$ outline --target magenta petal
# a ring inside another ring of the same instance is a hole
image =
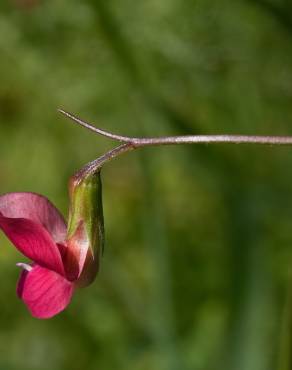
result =
[[[63,217],[56,207],[44,196],[33,193],[25,192],[19,193],[8,193],[0,196],[0,211],[5,217],[14,218],[25,218],[40,224],[44,226],[51,235],[55,242],[61,242],[65,240],[66,236],[66,224]]]
[[[26,270],[22,270],[17,284],[17,290],[16,288],[17,296],[20,298],[22,298],[23,289],[26,278],[29,272]]]
[[[71,238],[67,242],[66,254],[65,254],[63,259],[66,275],[69,280],[75,280],[81,275],[86,259],[89,244],[86,236],[86,232],[84,222],[80,221],[78,226],[75,232]]]
[[[64,268],[59,249],[46,229],[41,225],[29,220],[20,218],[9,218],[3,217],[0,212],[0,227],[15,246],[21,252],[27,257],[33,261],[43,266],[53,270],[64,276]]]
[[[42,319],[49,318],[57,314],[66,308],[70,301],[71,300],[74,288],[73,284],[62,276],[55,272],[37,265],[29,272],[20,278],[21,284],[21,297],[34,317]]]

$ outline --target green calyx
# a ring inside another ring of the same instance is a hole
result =
[[[70,200],[70,205],[67,236],[67,243],[79,265],[79,272],[78,279],[79,285],[88,285],[94,280],[99,268],[100,258],[104,248],[104,225],[102,201],[102,188],[100,172],[100,171],[83,178],[77,177],[72,177],[69,184]]]

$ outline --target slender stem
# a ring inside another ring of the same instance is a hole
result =
[[[128,137],[114,134],[98,128],[70,113],[69,113],[62,109],[58,109],[58,111],[74,122],[97,134],[122,143],[122,144],[107,152],[105,154],[86,165],[74,175],[76,180],[80,179],[80,180],[100,170],[104,164],[118,156],[131,150],[147,146],[173,145],[184,144],[203,144],[219,143],[242,144],[282,145],[292,145],[292,136],[259,136],[237,135],[199,135],[152,137],[146,138]]]
[[[58,111],[74,122],[84,127],[93,132],[102,136],[104,136],[117,141],[124,142],[128,142],[132,141],[132,138],[113,134],[103,130],[99,129],[87,122],[82,120],[76,116],[63,110],[64,109],[58,109]]]
[[[129,143],[124,143],[126,144],[122,144],[107,152],[105,154],[90,162],[80,169],[74,176],[75,180],[80,181],[86,177],[100,170],[105,163],[113,159],[118,156],[136,148],[133,145]]]
[[[139,146],[153,146],[164,145],[187,144],[197,144],[204,143],[208,144],[213,143],[219,143],[242,144],[251,144],[274,145],[292,145],[292,137],[287,136],[258,136],[236,135],[190,135],[186,136],[178,136],[155,138],[147,138],[133,139],[133,144],[138,147]]]
[[[74,122],[98,134],[120,142],[129,143],[136,148],[144,146],[172,145],[181,144],[220,143],[243,144],[281,145],[292,145],[292,136],[276,136],[232,135],[193,135],[181,136],[140,138],[134,137],[129,137],[113,134],[95,127],[89,123],[82,120],[74,115],[63,110],[59,109],[58,111],[63,114]]]

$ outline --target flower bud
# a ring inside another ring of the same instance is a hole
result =
[[[104,246],[104,227],[102,201],[102,188],[100,171],[85,177],[71,177],[69,185],[70,204],[67,237],[66,260],[65,266],[67,267],[66,273],[69,280],[76,280],[77,286],[88,286],[95,278],[99,268],[100,259]]]

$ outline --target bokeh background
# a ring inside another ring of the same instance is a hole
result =
[[[292,294],[291,285],[292,237],[292,148],[230,145],[203,145],[174,147],[148,148],[128,154],[107,165],[103,171],[106,248],[99,277],[90,288],[78,291],[68,309],[54,319],[41,321],[32,318],[23,304],[16,298],[15,287],[19,271],[14,264],[24,259],[1,234],[0,241],[0,370],[77,370],[81,369],[158,370],[291,370]],[[69,176],[89,161],[113,147],[114,143],[76,126],[57,113],[57,108],[62,107],[94,123],[99,127],[129,136],[148,136],[194,134],[245,134],[292,135],[292,4],[290,0],[193,0],[150,0],[146,1],[90,0],[79,1],[37,0],[1,0],[0,9],[0,192],[33,191],[46,195],[67,215],[67,184]]]

